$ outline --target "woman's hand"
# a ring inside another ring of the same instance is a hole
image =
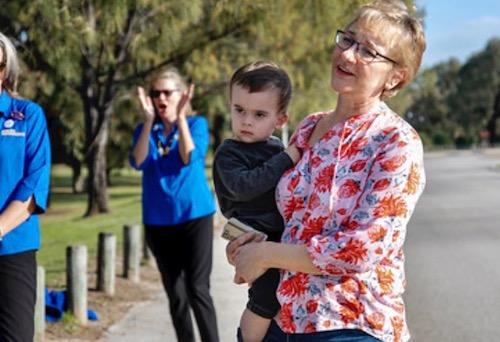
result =
[[[138,88],[137,86],[137,91],[140,104],[141,105],[143,114],[145,121],[150,122],[154,120],[155,116],[155,112],[153,102],[150,96],[147,95],[144,89],[144,88],[139,86]]]
[[[265,254],[265,242],[249,242],[239,247],[234,258],[234,263],[236,270],[234,281],[236,284],[247,283],[251,283],[263,274],[268,269],[261,264],[262,258]]]
[[[263,236],[252,232],[248,232],[229,242],[226,247],[226,256],[229,263],[234,266],[235,265],[234,260],[237,254],[240,247],[250,242],[259,242],[263,240]]]
[[[176,109],[177,113],[176,114],[177,120],[185,118],[188,113],[187,112],[189,105],[194,93],[194,84],[191,84],[187,89],[183,91],[179,100],[177,104]]]

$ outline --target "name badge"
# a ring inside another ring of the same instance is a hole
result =
[[[19,132],[14,129],[2,129],[0,133],[1,136],[6,136],[21,137],[25,137],[25,132]]]
[[[4,123],[4,128],[8,129],[13,127],[14,125],[14,120],[10,119],[7,119]]]

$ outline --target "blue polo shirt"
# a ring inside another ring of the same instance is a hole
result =
[[[35,212],[27,220],[5,235],[0,244],[0,255],[7,255],[32,250],[37,250],[40,246],[40,238],[38,214],[43,213],[46,208],[49,186],[50,164],[50,145],[45,116],[40,106],[30,100],[12,98],[8,92],[4,91],[0,93],[0,213],[14,200],[25,201],[33,195],[36,206]]]
[[[164,136],[164,126],[161,122],[154,124],[149,139],[149,148],[147,158],[139,165],[135,164],[134,158],[130,154],[130,164],[135,168],[142,171],[142,215],[144,224],[153,225],[174,225],[215,213],[214,196],[209,186],[205,173],[205,159],[209,144],[209,134],[207,121],[203,116],[188,116],[188,123],[195,147],[191,154],[189,164],[185,165],[181,159],[178,148],[178,131],[176,126],[168,136]],[[143,124],[136,126],[133,136],[133,149],[139,137]],[[169,153],[165,155],[160,154],[162,149],[168,149]]]

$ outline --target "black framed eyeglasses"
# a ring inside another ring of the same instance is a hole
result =
[[[0,65],[0,70],[3,70],[6,66],[6,62],[4,61],[5,62],[1,62]]]
[[[163,90],[151,90],[149,93],[149,95],[153,98],[157,98],[161,96],[161,94],[164,94],[167,98],[169,97],[175,92],[179,91],[179,89],[167,89]]]
[[[343,50],[347,50],[356,44],[356,51],[359,58],[363,63],[368,64],[374,61],[378,57],[382,58],[397,65],[398,63],[394,60],[377,52],[377,51],[370,47],[366,45],[355,40],[352,36],[345,32],[341,30],[337,30],[335,38],[335,46],[336,46]]]

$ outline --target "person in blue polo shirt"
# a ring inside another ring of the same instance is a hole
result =
[[[214,305],[209,291],[212,266],[213,216],[215,209],[214,197],[209,187],[205,173],[205,159],[209,144],[208,123],[203,116],[191,115],[190,101],[193,91],[193,86],[188,88],[179,73],[173,68],[157,74],[152,80],[148,96],[142,87],[137,88],[143,115],[143,123],[139,124],[134,133],[130,162],[133,167],[142,171],[142,196],[143,222],[145,226],[146,241],[156,259],[170,304],[170,311],[178,340],[186,342],[195,342],[195,337],[189,308],[193,310],[202,340],[214,342],[219,340]]]
[[[34,309],[36,298],[36,252],[40,245],[40,239],[38,214],[43,213],[46,208],[49,185],[50,161],[50,146],[45,117],[42,109],[34,102],[18,98],[16,90],[19,68],[16,51],[10,40],[0,32],[0,341],[32,341],[34,333]]]

